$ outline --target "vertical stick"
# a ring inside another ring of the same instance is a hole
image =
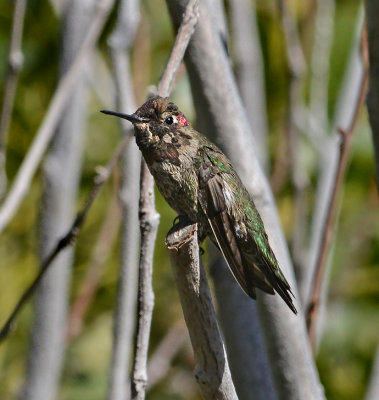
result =
[[[147,353],[148,349],[152,309],[153,296],[151,279],[152,275],[153,251],[158,223],[159,217],[155,210],[154,201],[154,181],[148,170],[146,163],[142,160],[141,169],[140,225],[141,227],[141,252],[139,276],[138,315],[137,331],[132,382],[132,398],[138,400],[143,400],[145,396],[147,380]],[[197,0],[190,0],[183,16],[183,21],[179,29],[172,51],[161,80],[158,87],[158,94],[163,97],[168,96],[181,63],[189,41],[197,21],[198,15]]]
[[[42,261],[49,254],[55,243],[69,228],[71,219],[74,213],[80,176],[84,139],[86,112],[85,81],[82,79],[75,89],[70,101],[61,116],[60,122],[43,166],[44,178],[44,189],[41,219],[40,252]],[[41,282],[36,298],[36,314],[29,351],[27,374],[23,398],[30,400],[44,399],[49,400],[57,397],[57,392],[65,355],[65,340],[69,293],[73,255],[73,248],[69,248],[54,261],[51,269]],[[96,2],[92,0],[87,2],[72,1],[62,19],[60,73],[62,77],[72,64],[90,21]]]
[[[140,163],[140,153],[134,141],[130,140],[124,152],[122,170],[122,180],[119,194],[122,210],[122,229],[120,265],[116,308],[114,317],[112,355],[108,389],[108,400],[124,400],[130,397],[130,369],[133,338],[135,327],[135,312],[137,296],[138,252],[139,241],[138,228],[138,199],[137,194],[139,190],[140,172],[137,167]],[[116,90],[116,108],[124,112],[135,112],[135,103],[129,67],[129,51],[132,45],[140,17],[139,10],[139,0],[123,0],[119,3],[116,26],[108,41],[112,63],[112,69]],[[132,130],[129,122],[119,119],[123,137],[132,136]]]
[[[132,399],[137,400],[144,400],[147,382],[147,358],[152,314],[154,303],[154,297],[152,285],[152,272],[154,247],[159,220],[159,216],[155,209],[154,182],[145,162],[142,162],[141,170],[140,205],[139,204],[140,214],[141,246],[139,272],[138,293],[137,331],[136,335],[135,352],[132,383]]]

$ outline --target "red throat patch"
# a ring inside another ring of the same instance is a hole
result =
[[[182,127],[184,126],[188,126],[189,124],[189,123],[183,114],[179,114],[177,118],[179,123]]]

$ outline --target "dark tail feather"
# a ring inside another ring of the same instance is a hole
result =
[[[274,285],[273,285],[275,289],[277,292],[296,316],[297,310],[294,305],[293,302],[292,298],[289,292],[293,295],[290,287],[286,285],[285,285],[281,282],[276,281]]]

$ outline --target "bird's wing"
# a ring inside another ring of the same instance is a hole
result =
[[[198,163],[199,193],[199,202],[209,222],[215,239],[234,276],[244,291],[252,298],[256,298],[255,286],[267,293],[273,294],[275,289],[292,311],[296,313],[290,294],[290,287],[280,270],[274,254],[271,249],[261,220],[250,197],[240,181],[231,164],[221,152],[215,155],[213,149],[205,150],[202,162]],[[242,195],[236,194],[241,184]],[[237,187],[228,184],[237,180]],[[242,207],[242,213],[238,211],[238,207]],[[240,229],[245,230],[245,234],[241,234]],[[249,225],[252,221],[253,226]]]
[[[228,215],[225,199],[222,189],[222,181],[219,175],[215,175],[208,179],[204,186],[199,189],[199,202],[210,224],[213,234],[218,246],[229,266],[231,271],[239,284],[246,293],[253,298],[256,298],[255,290],[254,286],[248,284],[246,280],[241,254],[235,237],[234,230]]]

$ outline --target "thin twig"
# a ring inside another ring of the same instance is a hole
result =
[[[140,220],[141,236],[141,252],[139,273],[138,296],[138,318],[132,381],[131,388],[133,399],[141,400],[145,398],[147,381],[147,356],[149,341],[153,302],[152,278],[153,252],[159,217],[155,209],[154,200],[154,182],[152,177],[148,170],[146,163],[142,159],[141,168]],[[186,49],[198,19],[198,0],[190,0],[183,17],[183,21],[179,29],[170,57],[158,86],[158,94],[163,97],[168,96],[181,63]]]
[[[198,5],[198,0],[190,0],[185,11],[181,25],[178,31],[174,45],[168,62],[159,84],[158,89],[158,94],[163,97],[168,96],[171,92],[174,79],[177,73],[191,37],[194,31],[199,14]]]
[[[109,203],[107,212],[99,232],[93,249],[90,263],[82,283],[78,291],[78,294],[71,307],[68,319],[67,328],[66,340],[71,341],[80,334],[84,316],[93,298],[102,275],[103,266],[111,251],[115,236],[119,228],[120,212],[116,191],[115,190],[112,199]]]
[[[330,135],[326,135],[323,146],[323,151],[319,153],[320,160],[315,197],[315,203],[312,214],[310,232],[310,238],[308,248],[308,259],[307,263],[308,267],[304,276],[304,282],[301,288],[301,300],[305,307],[309,298],[311,291],[312,282],[321,245],[323,229],[326,220],[330,202],[334,188],[335,177],[337,173],[339,154],[339,137],[335,133],[340,127],[347,131],[351,123],[359,96],[361,84],[364,74],[364,68],[359,48],[362,36],[362,29],[364,22],[363,4],[362,4],[356,18],[356,27],[348,61],[348,66],[345,75],[337,104],[334,112],[332,128]]]
[[[320,303],[321,290],[328,257],[333,238],[340,195],[349,157],[352,141],[360,112],[365,102],[368,84],[367,44],[367,39],[362,41],[363,45],[362,51],[365,64],[365,71],[361,83],[359,96],[355,108],[352,120],[347,130],[339,128],[340,140],[340,149],[337,170],[334,182],[333,190],[328,209],[326,220],[322,230],[323,234],[313,278],[312,286],[306,311],[306,320],[310,343],[314,349],[316,340],[316,321]]]
[[[0,343],[5,339],[10,332],[16,317],[26,303],[34,293],[39,283],[45,274],[52,262],[62,250],[75,241],[82,227],[88,213],[98,193],[110,176],[113,170],[119,161],[130,138],[126,137],[119,145],[106,167],[99,168],[93,187],[82,209],[78,212],[70,230],[58,241],[55,247],[42,263],[38,274],[28,288],[23,294],[12,312],[0,331]]]
[[[0,199],[5,192],[6,184],[6,175],[5,171],[6,155],[6,151],[5,151],[8,132],[14,103],[14,99],[17,86],[18,78],[20,72],[23,64],[22,43],[22,39],[26,4],[26,0],[16,0],[14,4],[14,10],[13,21],[8,61],[8,72],[6,80],[4,97],[0,121]]]
[[[96,6],[96,11],[86,35],[80,48],[70,68],[60,82],[54,94],[42,123],[29,150],[22,163],[18,171],[12,186],[0,210],[0,233],[2,232],[17,210],[22,200],[26,194],[31,183],[34,174],[45,151],[52,137],[62,112],[80,74],[84,63],[87,59],[88,54],[93,48],[107,19],[107,17],[112,7],[114,0],[103,0]]]

